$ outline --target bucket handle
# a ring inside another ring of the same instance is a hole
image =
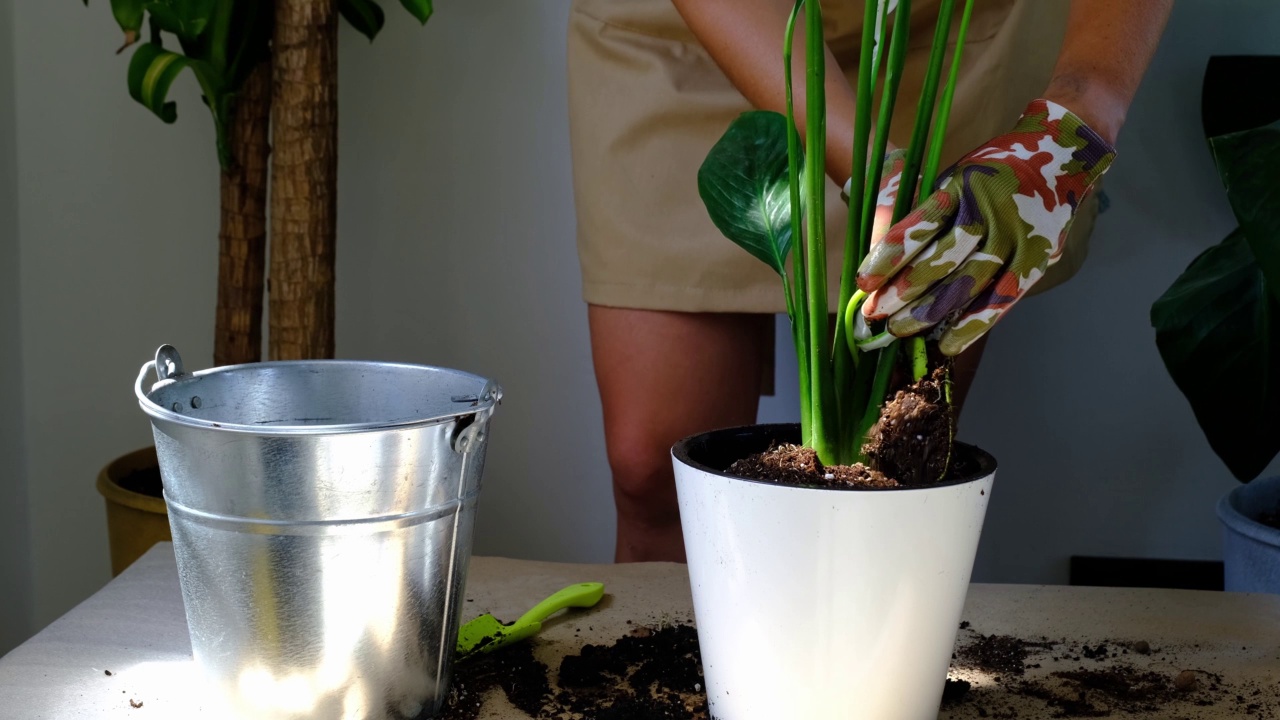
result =
[[[476,412],[471,423],[459,431],[453,442],[454,450],[462,455],[471,452],[484,440],[487,429],[487,425],[496,407],[501,401],[503,393],[502,388],[496,383],[490,380],[486,384],[477,401],[490,403],[484,408]]]
[[[154,360],[144,363],[141,369],[135,384],[135,392],[139,399],[149,399],[146,397],[158,387],[168,382],[177,380],[185,374],[183,363],[179,353],[172,345],[166,344],[159,347]],[[149,372],[154,371],[158,381],[153,384],[150,390],[144,391],[143,384]]]

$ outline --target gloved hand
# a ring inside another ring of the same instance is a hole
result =
[[[894,206],[907,154],[905,149],[897,148],[887,151],[882,166],[879,188],[875,199],[876,203],[873,218],[871,237],[871,247],[875,246],[890,228]],[[841,196],[848,205],[852,179],[845,181]]]
[[[1063,242],[1080,201],[1115,158],[1114,148],[1063,106],[1039,98],[1029,104],[1013,130],[966,155],[944,175],[935,192],[873,244],[858,273],[858,288],[870,294],[861,309],[867,321],[888,320],[887,330],[896,337],[908,337],[933,328],[943,354],[954,357],[987,332],[1012,305],[1060,258]]]

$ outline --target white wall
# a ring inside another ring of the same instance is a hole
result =
[[[31,599],[30,537],[27,522],[25,457],[23,452],[22,379],[19,349],[19,292],[14,113],[13,64],[13,27],[10,5],[0,3],[0,466],[3,477],[0,482],[3,499],[0,503],[0,655],[29,635]]]
[[[16,63],[19,260],[23,292],[21,308],[30,518],[33,540],[35,622],[41,627],[97,588],[110,576],[103,501],[93,488],[97,472],[109,459],[150,443],[149,427],[131,394],[138,367],[163,343],[174,343],[196,367],[210,363],[216,254],[217,172],[211,123],[190,79],[179,84],[179,123],[167,127],[128,97],[125,82],[126,57],[113,54],[122,41],[105,2],[18,0],[14,9]]]
[[[388,26],[373,45],[345,28],[342,36],[338,353],[343,356],[449,364],[496,377],[508,391],[495,426],[475,549],[482,553],[569,560],[607,560],[612,554],[612,507],[576,261],[565,104],[564,39],[569,0],[488,0],[482,3],[442,3],[425,30],[388,2]],[[1002,467],[976,573],[984,580],[1062,581],[1072,553],[1212,558],[1219,550],[1212,502],[1233,483],[1203,440],[1187,407],[1161,369],[1146,319],[1147,308],[1193,255],[1230,229],[1230,215],[1198,132],[1199,75],[1210,52],[1280,52],[1280,9],[1263,0],[1230,4],[1182,2],[1121,140],[1120,159],[1107,179],[1112,208],[1100,221],[1092,258],[1075,282],[1021,305],[996,332],[966,416],[965,437],[994,451]],[[210,123],[189,78],[178,83],[179,123],[165,127],[126,96],[125,60],[112,54],[119,41],[105,2],[16,0],[15,35],[22,353],[37,624],[49,621],[99,586],[109,575],[102,502],[93,489],[94,475],[108,459],[149,442],[147,423],[129,393],[136,368],[163,342],[175,343],[195,368],[210,362],[216,245],[216,170]],[[794,418],[790,349],[780,345],[780,396],[764,402],[764,419]]]

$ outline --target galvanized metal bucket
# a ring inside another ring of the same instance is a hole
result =
[[[252,363],[187,373],[176,350],[166,345],[142,369],[134,389],[153,426],[195,661],[218,716],[258,719],[399,719],[429,717],[440,709],[447,691],[471,546],[474,511],[480,487],[490,418],[502,396],[497,384],[468,373],[428,366],[337,360]],[[154,371],[156,383],[143,387]]]

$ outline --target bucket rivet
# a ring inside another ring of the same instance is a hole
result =
[[[202,403],[201,398],[197,396],[191,397],[190,403],[193,409],[199,409]]]
[[[182,412],[182,404],[179,402],[174,402],[172,405],[172,410],[176,412]]]

